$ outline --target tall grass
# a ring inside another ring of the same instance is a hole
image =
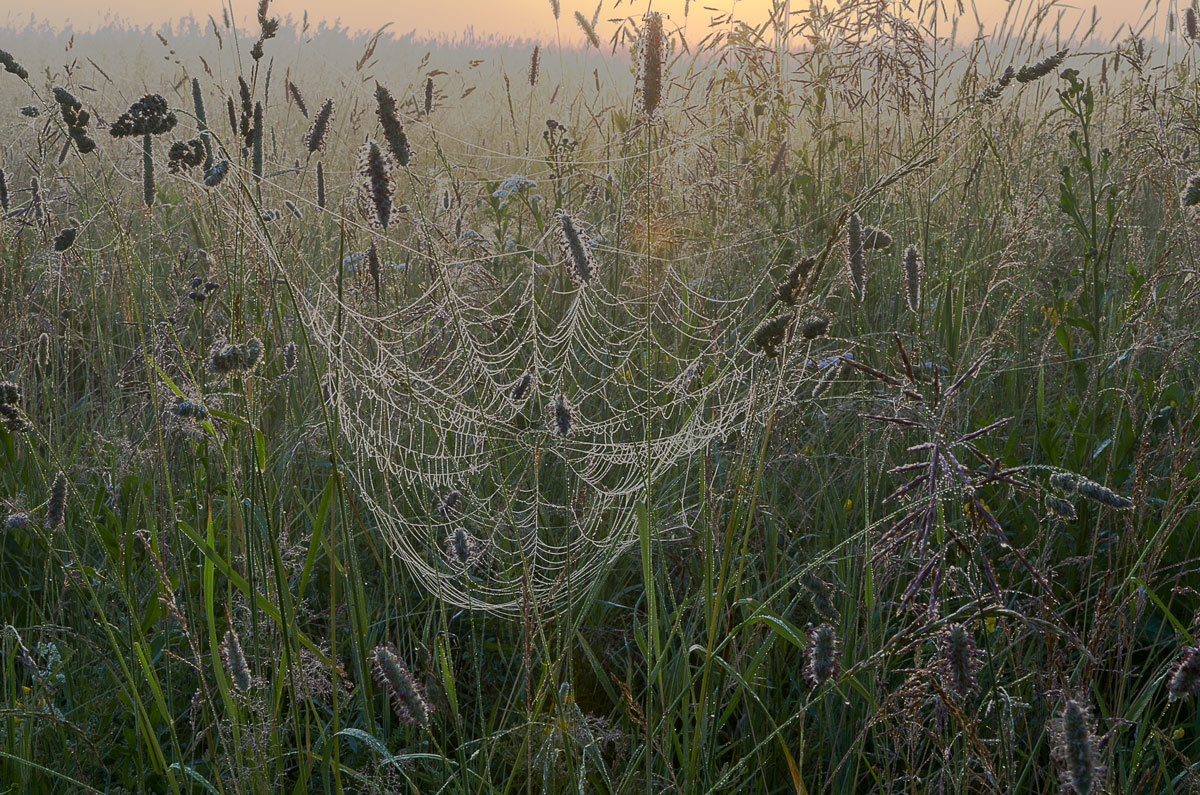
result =
[[[996,31],[969,42],[932,6],[902,17],[875,3],[845,3],[746,23],[718,16],[702,40],[687,40],[672,20],[577,15],[586,49],[490,41],[434,44],[277,23],[264,1],[250,29],[234,29],[227,13],[158,37],[124,29],[72,36],[40,28],[3,32],[0,267],[0,582],[4,595],[0,780],[13,792],[1184,792],[1200,782],[1197,493],[1196,173],[1200,144],[1194,11],[1162,7],[1137,34],[1107,42],[1047,11],[1017,5]],[[100,133],[157,93],[178,122],[134,129],[142,147]],[[484,461],[455,483],[408,476],[441,472],[445,449]],[[361,439],[401,429],[406,443],[365,450]]]

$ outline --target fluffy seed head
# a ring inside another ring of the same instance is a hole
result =
[[[304,135],[303,142],[307,150],[311,154],[323,149],[331,120],[334,112],[334,98],[327,98],[313,119],[308,131]]]
[[[358,168],[360,179],[360,206],[373,227],[386,230],[390,223],[393,211],[393,186],[390,174],[392,163],[390,155],[379,147],[375,140],[368,140],[363,144],[358,156]]]
[[[1200,25],[1198,25],[1197,14],[1195,7],[1189,6],[1184,13],[1184,31],[1186,36],[1189,41],[1195,41],[1200,35]]]
[[[921,298],[921,290],[924,273],[924,263],[919,251],[915,245],[910,245],[906,250],[902,265],[904,294],[908,308],[914,313],[919,310]]]
[[[300,90],[296,84],[289,80],[287,84],[289,94],[304,118],[309,118],[307,107]]]
[[[828,622],[808,630],[809,645],[805,655],[805,678],[811,686],[816,687],[837,676],[840,662],[840,645],[834,626]]]
[[[1073,699],[1067,701],[1060,716],[1056,719],[1051,728],[1055,743],[1055,755],[1060,768],[1063,787],[1079,795],[1088,795],[1099,790],[1103,771],[1097,760],[1096,741],[1090,729],[1090,718],[1086,707]]]
[[[647,12],[643,18],[644,22],[643,32],[639,48],[636,77],[636,104],[638,112],[650,118],[655,116],[661,103],[663,91],[663,60],[665,41],[662,18],[660,12]]]
[[[1188,208],[1193,207],[1200,203],[1200,173],[1196,173],[1189,177],[1180,195],[1180,202],[1183,208]]]
[[[561,256],[567,262],[572,282],[581,288],[596,277],[596,263],[589,245],[582,237],[575,221],[569,214],[559,209],[556,214],[556,234]]]
[[[1184,647],[1179,658],[1173,666],[1167,680],[1167,688],[1171,702],[1200,694],[1200,648],[1194,647]]]
[[[573,431],[573,412],[572,408],[564,395],[558,395],[552,407],[552,429],[555,435],[561,438],[570,437]]]
[[[778,347],[784,343],[789,326],[794,318],[794,313],[790,310],[764,320],[757,326],[752,335],[752,339],[759,351],[769,358],[775,357],[778,353]]]
[[[284,370],[289,372],[295,369],[297,362],[297,348],[296,344],[293,340],[284,348],[283,361]]]
[[[411,149],[403,127],[400,121],[396,102],[393,96],[387,88],[376,82],[375,94],[377,105],[376,112],[383,131],[384,138],[392,155],[402,167],[407,167],[411,157]]]
[[[940,643],[944,669],[950,689],[962,698],[975,686],[975,672],[977,665],[978,650],[969,630],[962,624],[956,623],[950,625],[943,633]]]
[[[402,721],[410,725],[424,728],[429,725],[430,709],[421,686],[404,665],[397,654],[389,646],[379,645],[371,653],[373,676],[376,682],[387,694],[397,717]]]
[[[57,529],[62,523],[64,519],[68,486],[68,482],[64,473],[60,470],[56,475],[52,483],[46,507],[46,524],[51,529]]]
[[[857,299],[862,302],[865,298],[867,276],[862,222],[858,213],[852,213],[847,223],[847,246],[848,256],[847,263],[850,282]]]
[[[237,634],[231,627],[218,647],[227,672],[235,687],[244,694],[252,688],[253,679]]]
[[[424,95],[424,112],[427,117],[433,109],[434,87],[433,77],[428,77],[425,84]]]
[[[540,45],[535,45],[531,55],[528,76],[528,82],[531,87],[536,86],[539,77],[540,69]]]
[[[528,395],[533,382],[533,377],[531,373],[525,372],[517,381],[510,390],[510,397],[514,403],[518,403],[523,402]]]

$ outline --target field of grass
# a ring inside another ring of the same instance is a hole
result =
[[[170,31],[0,30],[0,595],[0,792],[263,793],[798,793],[1187,792],[1200,790],[1200,538],[1200,310],[1200,42],[1195,9],[1166,7],[1108,41],[1058,12],[1019,5],[995,33],[969,42],[939,4],[898,18],[886,3],[846,2],[747,24],[719,17],[698,41],[669,19],[561,9],[560,29],[595,39],[580,48],[472,39],[440,43],[276,22],[266,2]]]

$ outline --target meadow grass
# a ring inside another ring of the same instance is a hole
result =
[[[489,40],[431,42],[276,21],[266,1],[241,29],[224,13],[157,34],[118,26],[78,36],[39,26],[0,32],[0,381],[0,586],[3,596],[0,792],[794,792],[1186,792],[1200,788],[1197,493],[1199,77],[1196,10],[1163,6],[1142,29],[1105,41],[1047,8],[1017,5],[997,31],[967,42],[938,6],[896,17],[885,4],[850,2],[749,24],[721,16],[694,42],[671,19],[546,11],[584,35],[582,49]]]

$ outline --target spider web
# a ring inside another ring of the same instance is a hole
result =
[[[477,262],[444,265],[420,294],[386,311],[323,287],[306,306],[309,331],[328,357],[335,388],[327,390],[344,440],[353,452],[346,473],[394,553],[418,582],[450,604],[516,616],[527,599],[549,610],[581,598],[612,561],[638,539],[639,506],[644,502],[661,527],[686,528],[699,512],[700,452],[762,418],[770,389],[792,394],[815,373],[803,355],[770,360],[750,354],[745,341],[758,319],[750,307],[756,288],[737,298],[722,297],[712,281],[687,276],[674,266],[624,279],[600,277],[576,289],[532,261],[504,287],[483,290],[467,275]],[[449,538],[459,527],[468,531],[475,550],[467,566],[448,552]],[[557,434],[552,409],[561,395],[571,407],[570,435]],[[513,388],[526,373],[533,378],[525,395],[516,401]],[[439,507],[449,493],[458,492],[452,508]]]

